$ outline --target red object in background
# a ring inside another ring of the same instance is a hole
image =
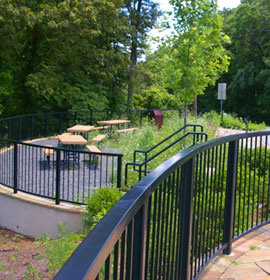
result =
[[[161,110],[154,110],[149,114],[149,118],[152,119],[154,118],[155,119],[155,123],[158,127],[160,129],[163,123],[164,118],[163,114]]]

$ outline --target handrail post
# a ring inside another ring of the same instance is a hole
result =
[[[227,254],[227,255],[231,253],[233,233],[234,217],[235,198],[235,194],[237,175],[238,152],[238,143],[235,139],[235,141],[229,143],[228,158],[227,178],[226,185],[226,191],[225,204],[224,215],[223,238],[223,244],[228,246],[223,250],[223,254]]]
[[[14,160],[13,165],[14,163],[13,169],[14,167],[13,174],[14,181],[13,192],[16,193],[17,193],[17,169],[18,165],[17,154],[17,143],[14,143],[14,150],[13,148],[14,156]]]
[[[57,150],[56,153],[56,203],[57,205],[60,204],[60,159],[61,161],[60,156],[60,150]]]
[[[135,216],[134,221],[134,232],[133,237],[134,235],[133,246],[132,267],[132,279],[137,280],[137,279],[144,280],[145,278],[145,271],[146,249],[146,244],[147,222],[147,211],[148,205],[147,201],[146,201]]]
[[[122,156],[118,156],[117,159],[117,188],[121,188],[122,171]]]
[[[181,221],[182,223],[180,235],[180,250],[179,255],[180,253],[179,260],[180,260],[179,267],[179,279],[186,280],[190,279],[190,258],[191,244],[192,222],[192,214],[193,200],[194,178],[194,158],[193,157],[182,166],[181,174],[182,180],[181,184],[182,192],[182,205],[180,214],[182,218]]]

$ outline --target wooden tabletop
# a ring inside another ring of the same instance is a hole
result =
[[[104,125],[113,125],[117,124],[130,123],[130,120],[107,120],[103,121],[97,121],[97,124]]]
[[[81,125],[76,125],[67,129],[68,132],[78,132],[85,133],[93,129],[94,127],[95,126]]]
[[[74,135],[60,134],[62,135],[58,135],[58,139],[62,144],[67,145],[86,145],[88,143],[87,140],[82,137],[83,136],[78,135]]]

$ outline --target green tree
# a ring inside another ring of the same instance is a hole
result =
[[[124,45],[126,41],[127,25],[126,19],[120,17],[120,10],[123,6],[123,0],[107,0],[95,1],[87,0],[79,1],[75,0],[63,1],[30,1],[0,0],[0,35],[3,39],[0,43],[0,98],[0,111],[5,115],[19,113],[81,109],[101,109],[125,106],[124,99],[128,68],[128,56],[125,51]]]
[[[178,95],[180,104],[184,104],[184,122],[186,125],[187,117],[187,108],[188,104],[192,103],[196,96],[204,93],[205,88],[209,85],[214,84],[223,71],[227,71],[229,63],[229,59],[223,46],[224,41],[230,39],[222,33],[222,21],[221,17],[217,12],[217,5],[216,1],[204,0],[171,0],[170,2],[174,7],[175,35],[171,37],[167,43],[167,47],[168,51],[165,52],[164,59],[168,64],[164,71],[168,86],[172,89],[174,93]]]
[[[144,49],[146,46],[146,42],[147,34],[151,28],[153,28],[159,15],[161,14],[158,8],[158,4],[150,0],[125,0],[123,12],[128,19],[129,28],[128,37],[127,47],[130,54],[130,59],[128,79],[128,84],[127,107],[127,111],[129,111],[131,106],[134,89],[134,86],[136,78],[136,68],[138,57],[142,54]]]
[[[173,93],[167,89],[163,77],[162,69],[166,66],[166,62],[162,59],[164,55],[164,50],[161,46],[156,52],[147,56],[145,61],[138,63],[137,68],[136,83],[134,89],[134,94],[133,103],[136,109],[149,109],[168,108],[175,109],[179,107],[178,103]]]
[[[252,120],[263,121],[268,121],[270,116],[269,110],[270,102],[270,11],[270,2],[266,0],[253,0],[246,1],[243,0],[238,7],[230,11],[225,11],[224,16],[224,31],[231,37],[231,44],[226,46],[231,53],[232,58],[229,72],[221,78],[229,84],[228,93],[228,97],[225,105],[227,110],[234,112],[241,116],[250,116]]]

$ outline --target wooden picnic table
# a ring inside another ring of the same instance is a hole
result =
[[[81,133],[86,133],[90,131],[91,130],[93,130],[94,126],[86,125],[76,125],[74,126],[73,126],[67,129],[68,132]]]
[[[97,124],[102,125],[112,125],[110,126],[114,125],[128,123],[130,123],[130,120],[106,120],[102,121],[97,121]]]
[[[80,154],[79,152],[82,148],[84,146],[88,143],[86,139],[85,139],[80,135],[74,135],[66,133],[59,135],[58,136],[58,140],[64,145],[66,149],[78,150],[78,152],[74,151],[68,151],[70,150],[64,151],[64,162],[70,163],[68,162],[70,161],[68,160],[73,159],[73,162],[77,162],[79,165],[80,158]]]
[[[64,145],[86,145],[88,143],[86,139],[85,139],[80,135],[76,135],[60,134],[62,135],[58,135],[58,140]]]
[[[110,138],[110,134],[112,133],[112,126],[114,125],[118,125],[118,129],[120,124],[130,123],[130,120],[105,120],[103,121],[97,121],[97,124],[102,125],[107,125],[111,126],[109,128],[109,136]]]

